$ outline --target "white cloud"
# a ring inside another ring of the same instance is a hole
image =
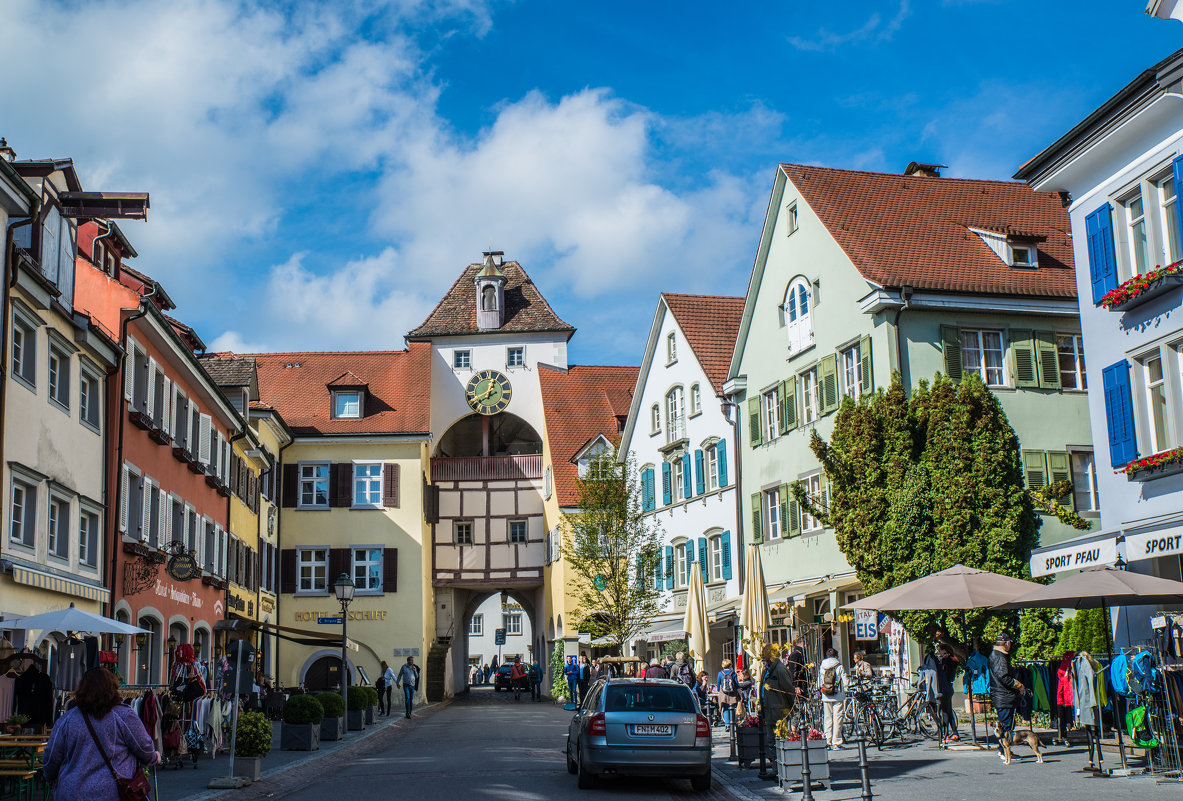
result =
[[[837,33],[824,28],[809,36],[788,36],[788,42],[798,50],[814,52],[831,52],[844,46],[870,41],[889,41],[901,27],[904,21],[911,15],[910,0],[901,0],[895,14],[884,24],[881,14],[877,11],[873,12],[860,27],[843,33]]]

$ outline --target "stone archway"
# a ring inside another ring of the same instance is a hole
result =
[[[302,674],[301,682],[306,690],[313,692],[326,691],[340,691],[340,668],[341,662],[339,654],[331,655],[325,654],[318,657],[314,655],[306,664]],[[352,665],[347,662],[346,668],[350,683],[352,684]]]

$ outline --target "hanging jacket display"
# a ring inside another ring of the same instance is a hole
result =
[[[987,658],[978,651],[972,650],[967,660],[963,679],[965,692],[971,692],[977,695],[990,694],[990,684]]]
[[[1097,685],[1096,676],[1092,662],[1088,654],[1083,652],[1074,658],[1072,665],[1072,674],[1074,678],[1073,689],[1073,696],[1075,700],[1075,720],[1077,724],[1096,725],[1096,716],[1097,698],[1095,689]]]

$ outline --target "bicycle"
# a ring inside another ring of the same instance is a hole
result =
[[[844,732],[848,731],[856,736],[865,736],[881,751],[884,738],[884,724],[877,707],[872,688],[863,683],[857,683],[848,690],[846,699],[843,703],[841,722]]]
[[[914,684],[899,712],[889,721],[890,733],[886,735],[890,737],[899,734],[902,739],[905,732],[914,734],[918,733],[928,739],[938,739],[940,735],[940,726],[931,705],[925,701],[926,689],[922,684]]]

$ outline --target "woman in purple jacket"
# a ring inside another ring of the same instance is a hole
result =
[[[128,778],[143,765],[157,764],[160,758],[143,724],[131,708],[122,705],[115,675],[102,667],[89,670],[83,676],[75,692],[75,707],[62,716],[54,726],[44,754],[44,777],[53,788],[56,798],[95,801],[118,801],[119,796],[115,781],[82,715],[89,717],[95,733],[114,769],[123,778]]]

